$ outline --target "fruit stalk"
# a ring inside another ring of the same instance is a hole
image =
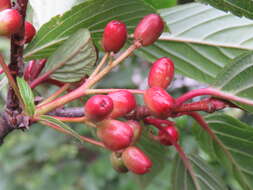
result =
[[[125,59],[132,54],[133,51],[138,48],[142,46],[137,42],[132,45],[114,61],[110,64],[108,65],[100,72],[95,76],[92,78],[88,78],[86,82],[78,88],[71,92],[49,103],[39,107],[37,107],[35,114],[38,115],[44,114],[61,106],[86,94],[86,90],[90,88],[96,84],[98,82],[115,67],[119,64]]]

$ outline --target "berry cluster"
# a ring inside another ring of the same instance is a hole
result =
[[[154,131],[150,131],[149,135],[150,139],[164,146],[174,146],[190,172],[191,170],[190,165],[182,149],[178,143],[179,134],[174,123],[167,118],[179,117],[183,115],[188,115],[192,117],[208,132],[211,137],[219,143],[213,133],[200,115],[194,111],[213,112],[224,108],[227,106],[236,106],[223,99],[238,101],[243,103],[248,102],[233,96],[229,96],[211,88],[193,90],[175,99],[166,91],[173,79],[174,75],[174,64],[172,60],[166,57],[159,58],[152,65],[148,77],[148,89],[144,90],[130,89],[93,89],[93,86],[121,62],[133,53],[136,49],[153,44],[159,37],[162,33],[164,28],[164,23],[161,17],[156,14],[149,14],[142,19],[137,26],[133,34],[133,43],[115,59],[114,54],[119,52],[123,47],[128,37],[127,27],[122,21],[114,20],[109,22],[104,29],[101,45],[105,52],[101,61],[94,70],[90,76],[85,75],[82,80],[76,83],[66,83],[50,78],[50,72],[39,75],[48,60],[33,60],[26,64],[24,72],[24,78],[28,83],[32,89],[44,82],[56,85],[61,88],[44,100],[40,97],[43,101],[36,101],[36,108],[32,116],[22,112],[25,119],[29,118],[31,122],[22,123],[22,125],[27,127],[31,124],[39,121],[44,124],[66,134],[70,134],[76,137],[76,133],[73,135],[72,131],[64,129],[56,124],[46,120],[42,116],[50,112],[50,117],[53,117],[60,122],[74,122],[85,123],[96,128],[96,132],[99,142],[95,140],[80,135],[80,139],[84,141],[107,149],[111,151],[111,162],[114,169],[119,172],[125,172],[130,171],[136,174],[144,174],[150,171],[152,166],[152,160],[138,146],[138,142],[143,132],[143,128],[153,126]],[[0,35],[9,37],[11,36],[14,41],[17,33],[21,39],[21,49],[25,43],[29,43],[33,38],[36,33],[34,26],[25,20],[23,15],[14,8],[11,8],[10,0],[0,0]],[[64,109],[64,105],[83,96],[93,94],[86,102],[80,113],[76,115],[70,111],[66,116],[58,115],[52,112],[56,112],[56,108]],[[186,101],[200,95],[209,95],[217,97],[186,104]],[[134,94],[141,94],[145,105],[137,105]],[[15,92],[19,102],[22,102],[18,92]],[[4,72],[10,75],[12,74],[6,68]],[[64,95],[60,96],[64,91],[69,91]],[[16,86],[12,86],[14,90]]]
[[[135,146],[142,132],[142,126],[138,121],[132,120],[123,121],[119,120],[131,112],[137,107],[135,97],[129,90],[119,90],[117,91],[111,92],[106,95],[96,95],[90,98],[86,103],[84,107],[85,115],[89,121],[96,123],[98,137],[108,150],[114,151],[111,155],[111,161],[114,169],[119,172],[126,172],[129,170],[137,174],[144,174],[148,172],[152,166],[152,162],[142,150]],[[163,57],[154,62],[151,68],[148,79],[149,89],[145,90],[144,95],[144,102],[150,111],[152,116],[145,119],[145,123],[153,125],[157,127],[159,131],[157,136],[152,135],[152,138],[163,145],[167,146],[172,145],[171,138],[175,141],[177,141],[179,136],[173,122],[167,121],[166,119],[171,113],[175,105],[175,101],[165,90],[172,81],[174,74],[174,64],[170,59]],[[144,17],[137,26],[134,33],[134,40],[143,46],[147,46],[155,42],[162,33],[164,26],[163,21],[159,15],[151,14]],[[106,25],[103,36],[102,45],[106,52],[118,52],[124,45],[127,38],[127,32],[126,25],[120,21],[113,20]]]
[[[1,0],[0,3],[0,36],[4,36],[9,37],[14,34],[18,32],[21,28],[23,23],[23,19],[21,15],[16,9],[12,9],[11,6],[11,1],[9,0]],[[24,25],[25,30],[24,43],[28,43],[32,40],[36,33],[36,29],[35,28],[30,22],[26,21],[25,22],[25,27]]]

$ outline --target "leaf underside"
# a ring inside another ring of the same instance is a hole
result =
[[[93,69],[96,62],[97,57],[96,50],[92,42],[90,34],[87,29],[80,29],[75,33],[57,49],[55,53],[51,56],[49,58],[41,74],[42,75],[48,72],[53,73],[49,76],[52,78],[64,82],[76,82],[82,79],[86,74],[90,74]]]
[[[222,148],[212,140],[210,136],[198,126],[195,129],[195,135],[200,145],[203,149],[209,156],[215,160],[219,161],[222,167],[225,167],[230,174],[234,176],[243,188],[245,190],[253,190],[253,149],[252,151],[253,143],[253,128],[242,122],[230,116],[222,114],[213,114],[206,117],[205,118],[209,126],[224,145],[227,151],[231,154],[231,158],[224,154],[224,152]]]

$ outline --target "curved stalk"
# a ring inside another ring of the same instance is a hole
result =
[[[68,135],[73,135],[70,132],[60,127],[58,127],[58,126],[46,121],[40,121],[41,124],[42,122],[42,124],[54,129],[60,132]],[[103,143],[97,141],[84,136],[79,136],[80,139],[84,142],[86,142],[100,147],[105,148],[106,148]]]
[[[202,89],[196,89],[188,92],[176,99],[176,107],[180,106],[185,102],[195,97],[199,96],[208,95],[218,97],[222,99],[225,99],[229,101],[236,101],[245,104],[253,106],[253,101],[245,98],[241,98],[230,94],[228,93],[222,92],[216,89],[210,88],[204,88]]]

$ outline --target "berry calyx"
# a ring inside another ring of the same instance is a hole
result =
[[[102,41],[102,45],[105,51],[108,52],[113,52],[115,53],[119,51],[124,45],[126,41],[127,37],[127,30],[126,26],[123,22],[115,20],[109,22],[104,29],[104,31]]]
[[[22,18],[20,14],[17,10],[13,9],[6,9],[0,12],[0,35],[7,36],[11,35],[17,32],[20,28],[22,24]]]
[[[173,79],[174,75],[174,65],[170,58],[163,57],[155,61],[152,66],[149,73],[148,82],[150,88],[154,87],[167,88]]]
[[[116,171],[120,173],[124,173],[128,172],[128,170],[125,165],[121,157],[121,155],[117,154],[119,153],[113,152],[110,157],[110,160],[113,167]]]
[[[134,38],[135,40],[140,42],[143,46],[147,46],[153,44],[159,37],[162,33],[164,28],[164,23],[162,19],[159,15],[155,14],[148,14],[150,15],[146,15],[139,23],[136,28],[134,32]]]
[[[31,42],[36,33],[36,29],[35,28],[30,22],[26,21],[25,22],[25,38],[24,36],[25,40],[25,43],[27,43]]]
[[[113,109],[113,103],[112,99],[109,96],[105,95],[96,95],[92,97],[86,102],[86,103],[84,107],[86,117],[90,120],[96,122],[104,120],[110,114]]]
[[[97,131],[97,135],[98,137],[104,144],[107,148],[113,151],[117,151],[125,148],[129,146],[132,141],[133,135],[133,131],[132,129],[127,123],[116,120],[105,120],[99,124]]]
[[[0,0],[0,11],[2,11],[2,10],[11,8],[11,4],[10,0]]]
[[[142,131],[142,127],[139,122],[138,122],[134,120],[129,120],[125,122],[132,128],[134,134],[133,136],[132,143],[130,144],[135,144],[133,143],[137,142],[141,135]]]
[[[146,90],[144,94],[144,101],[146,105],[154,116],[158,117],[163,119],[168,117],[174,108],[175,102],[174,98],[167,93],[163,88],[158,87],[154,87]]]
[[[176,128],[177,127],[172,126],[168,126],[163,129],[165,130],[159,130],[158,136],[159,140],[160,143],[164,145],[169,146],[173,144],[168,137],[169,134],[170,136],[174,141],[178,141],[179,137],[179,134]]]
[[[124,150],[122,154],[122,159],[126,167],[131,171],[136,174],[144,174],[148,172],[152,166],[152,161],[146,156],[144,152],[142,152],[139,148],[132,146]]]
[[[113,92],[112,92],[107,95],[112,99],[114,107],[112,112],[110,115],[111,118],[116,118],[121,117],[132,111],[136,106],[136,102],[135,98],[133,94],[126,90],[121,90]]]

